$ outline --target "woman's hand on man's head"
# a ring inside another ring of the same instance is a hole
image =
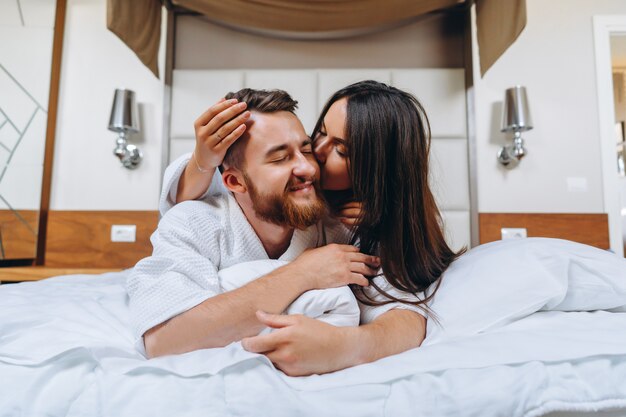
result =
[[[198,165],[198,169],[209,171],[213,170],[222,164],[226,153],[230,146],[243,134],[246,129],[245,122],[250,118],[250,112],[246,110],[246,102],[239,102],[235,99],[228,100],[222,99],[198,117],[194,124],[196,139],[196,144],[194,152],[195,161]]]

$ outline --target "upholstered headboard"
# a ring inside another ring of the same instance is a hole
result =
[[[387,83],[412,93],[422,102],[430,119],[432,134],[431,174],[430,181],[443,215],[447,237],[454,248],[470,245],[470,214],[468,152],[466,124],[464,69],[325,69],[321,70],[174,70],[173,78],[170,144],[170,161],[182,154],[193,150],[194,140],[193,121],[208,107],[229,91],[235,91],[245,87],[258,88],[279,88],[288,91],[299,103],[298,114],[308,132],[312,130],[318,114],[329,96],[338,89],[358,80],[371,79]]]

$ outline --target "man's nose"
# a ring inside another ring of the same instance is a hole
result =
[[[293,174],[298,177],[303,177],[308,178],[315,177],[317,173],[318,167],[316,162],[311,158],[307,158],[303,153],[298,153],[293,171]]]
[[[314,146],[314,153],[317,160],[320,164],[324,164],[327,158],[328,153],[330,149],[330,141],[328,137],[323,137],[315,141]]]

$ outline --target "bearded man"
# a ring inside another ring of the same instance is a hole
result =
[[[357,248],[349,245],[330,245],[307,251],[327,243],[347,241],[346,230],[339,224],[325,219],[325,205],[318,186],[319,168],[313,156],[311,141],[294,112],[297,103],[285,92],[244,89],[226,97],[246,104],[249,112],[245,133],[229,148],[221,168],[223,184],[228,191],[199,201],[186,201],[171,208],[163,217],[151,238],[154,254],[136,264],[127,282],[133,326],[136,336],[143,339],[147,356],[152,357],[207,348],[220,347],[259,333],[264,327],[257,315],[258,310],[279,315],[299,296],[308,290],[341,287],[349,284],[368,285],[366,277],[376,275],[379,260],[375,257],[359,253]],[[277,259],[293,262],[232,291],[223,291],[217,271],[239,263],[263,259]]]

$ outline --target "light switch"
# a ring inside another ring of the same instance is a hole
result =
[[[111,242],[136,242],[136,225],[112,225],[111,230]]]
[[[527,236],[527,229],[525,228],[501,228],[501,236],[502,240],[511,239],[515,239],[526,238]]]

